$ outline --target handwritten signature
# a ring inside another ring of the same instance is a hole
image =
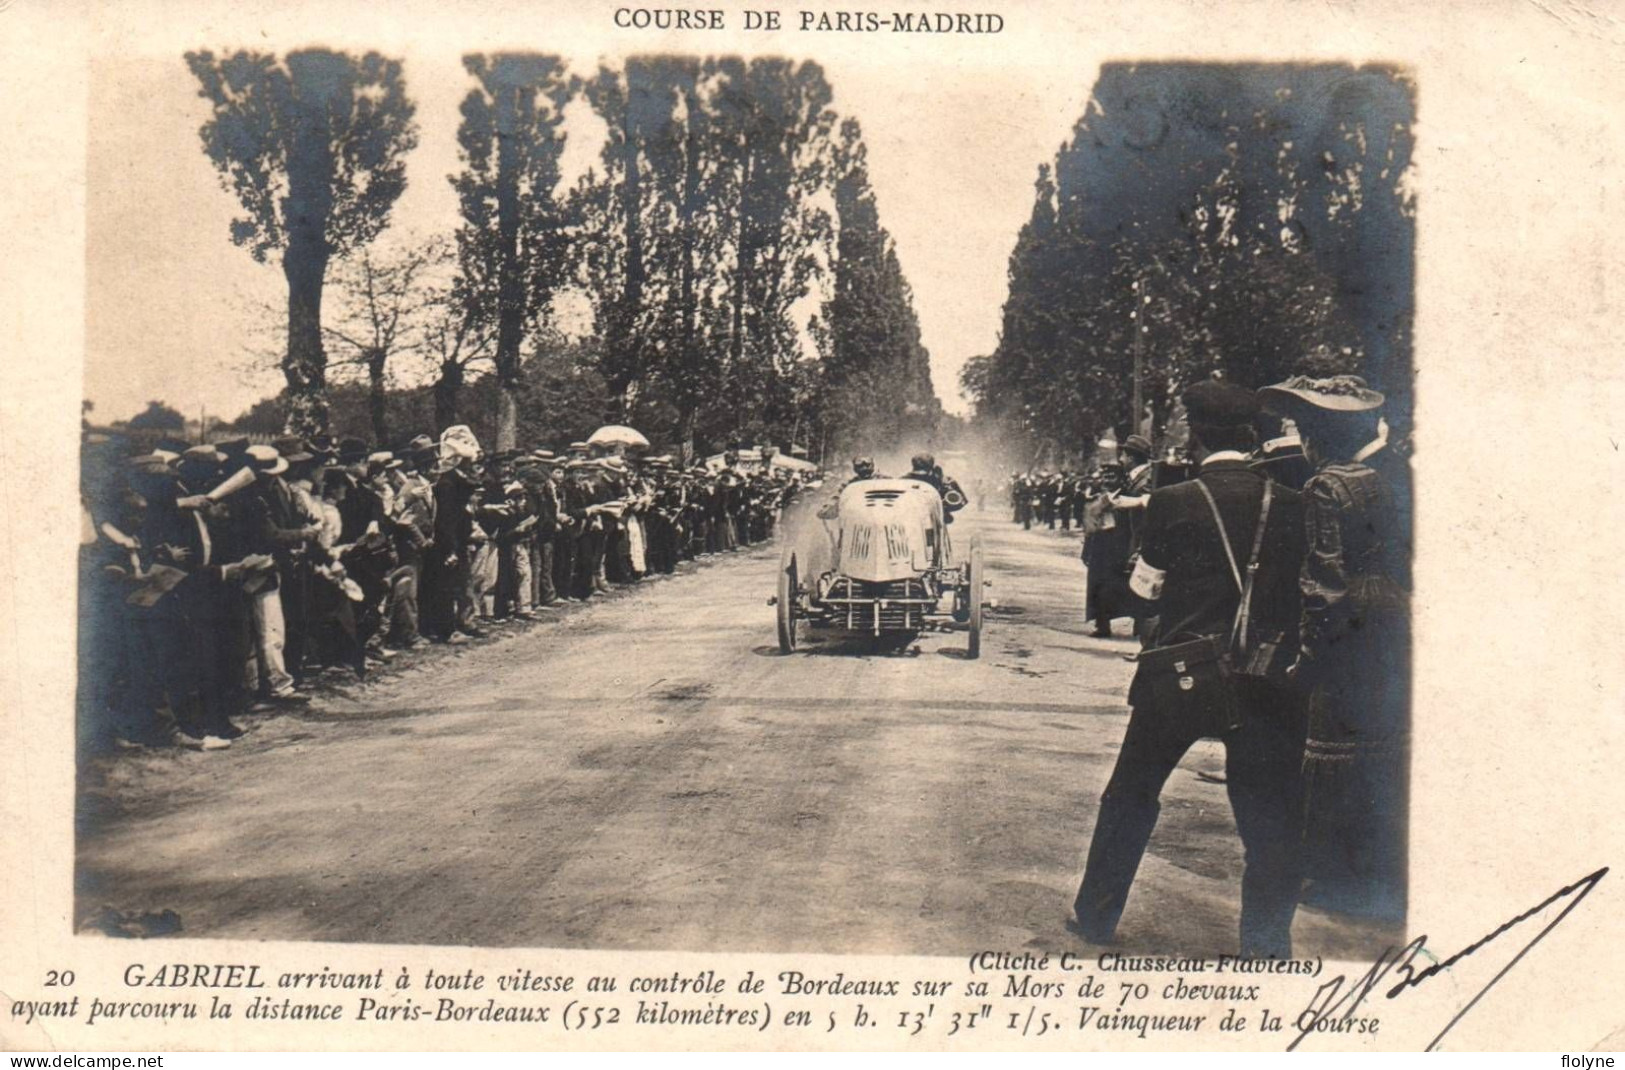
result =
[[[1299,1032],[1286,1050],[1295,1050],[1305,1038],[1319,1031],[1357,1022],[1356,1013],[1371,994],[1393,975],[1399,979],[1386,990],[1386,998],[1394,999],[1471,955],[1509,931],[1558,902],[1569,900],[1562,910],[1516,953],[1471,1000],[1461,1007],[1425,1049],[1434,1051],[1442,1040],[1490,990],[1571,913],[1610,871],[1606,866],[1562,888],[1444,960],[1419,968],[1415,960],[1425,954],[1426,935],[1420,936],[1401,949],[1386,948],[1362,977],[1349,985],[1346,975],[1340,975],[1322,984],[1293,1025]]]

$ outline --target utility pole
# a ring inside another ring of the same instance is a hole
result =
[[[1134,284],[1136,306],[1133,325],[1134,332],[1131,418],[1128,435],[1135,435],[1140,433],[1143,410],[1144,346],[1144,336],[1146,329],[1144,310],[1149,301],[1147,274],[1142,271]]]

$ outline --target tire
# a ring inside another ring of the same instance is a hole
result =
[[[791,552],[779,573],[776,604],[778,641],[781,653],[788,654],[795,652],[798,638],[797,601],[799,597],[799,587],[796,555]]]
[[[973,538],[970,549],[969,574],[967,600],[969,609],[968,640],[968,658],[977,659],[980,655],[983,620],[983,553],[980,538]]]

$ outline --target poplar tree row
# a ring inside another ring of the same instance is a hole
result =
[[[780,59],[645,57],[578,77],[556,57],[531,54],[470,55],[458,129],[460,169],[449,177],[459,214],[447,233],[385,253],[377,243],[406,184],[406,161],[418,143],[417,116],[400,61],[311,49],[286,55],[191,53],[185,58],[213,112],[201,131],[204,151],[243,210],[230,235],[259,261],[280,265],[287,284],[287,313],[278,358],[287,386],[261,407],[301,434],[333,429],[335,386],[365,382],[367,429],[381,443],[422,428],[402,422],[469,422],[487,430],[497,448],[555,439],[604,420],[632,423],[656,438],[701,451],[743,440],[878,449],[908,435],[929,434],[940,416],[910,291],[875,204],[859,125],[834,113],[831,89],[817,65]],[[561,162],[576,102],[585,102],[606,130],[596,165],[567,188],[561,181]],[[585,336],[566,331],[571,302],[587,308]]]

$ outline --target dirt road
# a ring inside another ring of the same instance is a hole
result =
[[[703,564],[472,646],[439,649],[371,685],[325,698],[306,712],[261,720],[227,752],[125,755],[92,774],[80,817],[78,912],[175,910],[187,936],[552,947],[956,954],[977,948],[1077,948],[1064,927],[1100,794],[1125,726],[1131,640],[1087,638],[1077,538],[1019,529],[992,512],[962,514],[954,538],[982,532],[997,609],[990,614],[981,660],[965,660],[963,634],[925,635],[913,650],[888,655],[823,645],[780,657],[769,605],[779,552],[772,545]],[[1234,953],[1241,856],[1222,782],[1222,751],[1203,743],[1170,780],[1160,824],[1119,932],[1125,948]],[[1393,935],[1305,909],[1295,931],[1301,955],[1348,953]]]

